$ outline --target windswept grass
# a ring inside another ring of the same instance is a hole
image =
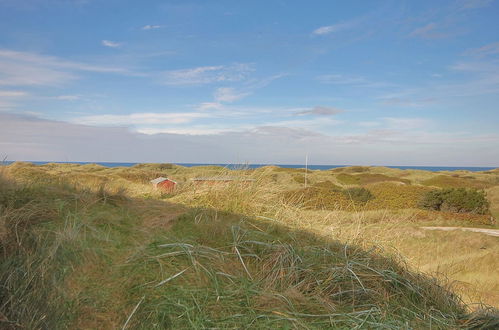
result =
[[[310,209],[299,203],[289,203],[282,191],[296,189],[297,183],[283,190],[282,180],[290,180],[297,173],[277,172],[272,168],[238,172],[242,176],[252,175],[254,182],[237,182],[215,185],[195,185],[188,178],[203,175],[227,175],[231,170],[210,168],[197,169],[156,167],[107,169],[17,164],[8,167],[0,178],[0,241],[2,249],[0,268],[1,291],[0,298],[0,328],[136,328],[140,329],[225,328],[466,328],[495,327],[499,323],[495,310],[469,306],[455,293],[474,292],[465,296],[467,302],[483,299],[485,290],[479,283],[494,289],[497,284],[493,277],[497,250],[494,238],[469,240],[468,233],[451,233],[456,236],[447,242],[442,233],[420,231],[416,226],[469,220],[446,219],[443,212],[416,211],[410,209],[368,210],[367,204],[352,211]],[[185,182],[173,196],[163,196],[149,185],[122,176],[128,170],[146,176],[156,172],[183,177]],[[310,172],[313,189],[337,190],[329,172]],[[390,190],[386,185],[427,189],[421,186],[380,183],[366,186],[376,196],[375,187]],[[459,279],[459,285],[450,283],[436,273]],[[439,277],[423,275],[421,269]],[[495,302],[493,294],[485,300]],[[399,251],[408,259],[407,266]]]
[[[130,274],[130,283],[146,283],[135,288],[130,310],[140,302],[130,322],[134,327],[146,329],[153,325],[158,328],[351,328],[359,327],[374,328],[427,327],[431,325],[436,328],[452,328],[472,322],[459,298],[433,279],[411,272],[398,260],[382,257],[377,250],[365,251],[357,247],[319,239],[310,233],[288,229],[278,224],[204,210],[198,210],[187,214],[178,220],[168,233],[158,237],[145,250],[130,259],[126,272]]]

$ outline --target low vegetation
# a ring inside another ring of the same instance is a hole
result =
[[[350,188],[343,190],[343,194],[350,199],[355,202],[360,203],[366,203],[371,200],[374,199],[374,195],[368,189],[361,187],[353,187],[355,188]]]
[[[450,223],[471,226],[473,220],[459,210],[445,208],[448,212],[414,209],[421,197],[436,189],[418,184],[428,178],[419,175],[408,184],[394,181],[343,186],[330,171],[310,171],[308,188],[292,179],[299,171],[276,171],[271,167],[252,171],[242,170],[240,175],[253,175],[254,182],[199,186],[189,182],[192,177],[233,173],[220,167],[186,169],[175,165],[162,166],[150,165],[111,169],[97,166],[15,164],[3,169],[0,178],[0,279],[4,284],[0,290],[0,328],[136,328],[140,329],[233,328],[492,328],[499,325],[497,311],[484,305],[470,305],[466,303],[485,299],[493,303],[499,302],[495,296],[483,294],[499,288],[493,254],[499,251],[493,237],[470,240],[466,233],[455,233],[451,241],[442,241],[443,233],[426,233],[413,225]],[[148,181],[160,175],[172,177],[181,183],[174,195],[165,195],[151,188]],[[421,269],[430,272],[434,269],[456,276],[477,274],[474,280],[459,277],[460,283],[470,283],[458,286],[435,274],[422,274]],[[339,173],[369,173],[361,166],[359,171],[344,169]],[[490,219],[489,215],[469,214],[477,219]],[[447,261],[449,265],[433,264],[435,259]],[[397,177],[398,172],[392,171],[385,176]],[[431,257],[422,251],[435,251]],[[466,247],[455,247],[466,240]],[[409,256],[407,265],[403,256]]]
[[[461,176],[440,175],[427,179],[421,183],[427,186],[433,186],[443,188],[469,188],[482,189],[490,187],[493,185],[490,181],[486,181],[478,180],[472,177],[468,176]]]
[[[420,207],[432,210],[459,213],[489,214],[489,204],[484,191],[480,191],[461,188],[458,189],[447,189],[430,191],[425,194],[419,203]]]

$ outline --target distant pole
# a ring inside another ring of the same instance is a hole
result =
[[[305,189],[307,186],[307,181],[308,165],[308,154],[306,154],[305,165]]]

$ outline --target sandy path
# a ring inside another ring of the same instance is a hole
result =
[[[481,233],[491,236],[499,237],[499,229],[486,229],[482,228],[462,227],[420,227],[420,228],[428,230],[441,230],[445,231],[458,230],[469,231]]]

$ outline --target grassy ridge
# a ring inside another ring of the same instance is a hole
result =
[[[321,211],[307,211],[285,203],[274,186],[263,184],[274,175],[265,168],[255,184],[200,187],[185,186],[172,200],[190,206],[190,210],[157,199],[162,196],[142,183],[157,173],[189,176],[182,168],[161,168],[117,169],[116,177],[110,170],[97,167],[62,169],[57,165],[48,168],[17,165],[9,168],[16,182],[3,178],[0,184],[0,220],[2,253],[0,278],[2,282],[1,327],[52,328],[118,328],[125,325],[130,328],[270,328],[318,328],[333,327],[399,328],[404,327],[427,328],[450,328],[497,324],[498,320],[482,311],[472,314],[458,296],[434,279],[411,270],[402,262],[374,245],[360,244],[363,238],[346,242],[355,213],[339,213],[338,225],[345,231],[324,235],[325,229],[337,222]],[[137,176],[122,177],[123,172],[136,172]],[[201,171],[211,173],[217,169],[208,168]],[[126,184],[127,194],[118,187]],[[86,178],[83,182],[77,179],[81,174]]]

